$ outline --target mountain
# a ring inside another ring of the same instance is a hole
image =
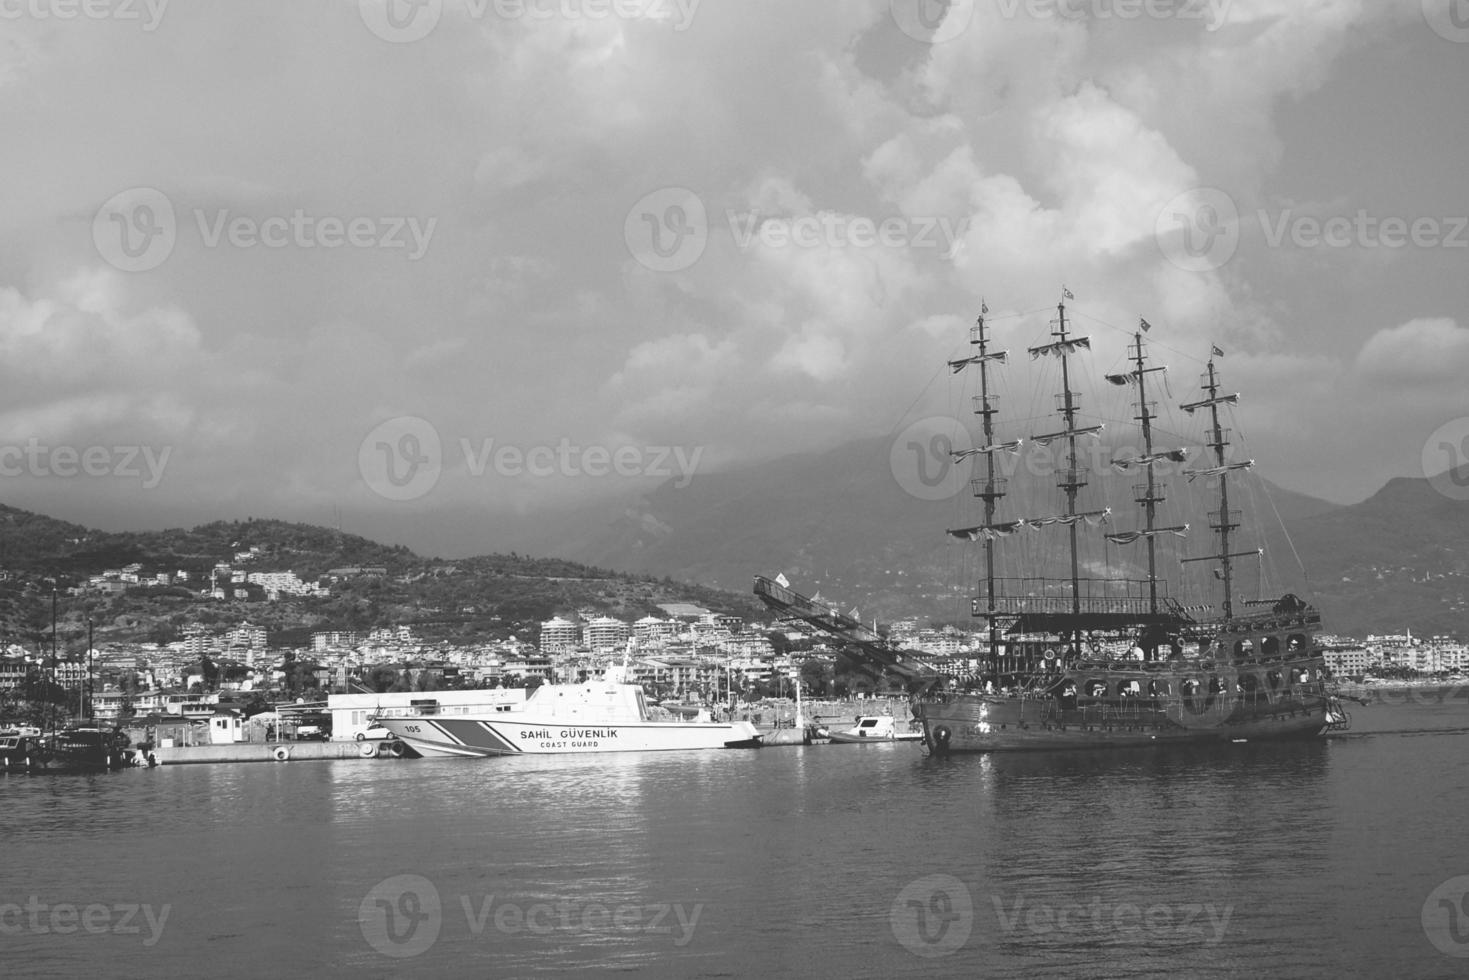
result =
[[[1330,629],[1355,635],[1370,632],[1401,632],[1408,627],[1416,633],[1467,634],[1469,625],[1469,502],[1440,493],[1440,479],[1394,478],[1368,500],[1308,518],[1292,528],[1292,535],[1313,574],[1311,591]]]
[[[784,573],[797,588],[870,615],[968,621],[969,600],[984,572],[977,565],[983,546],[946,536],[945,529],[980,524],[979,504],[966,491],[936,502],[915,498],[893,474],[891,439],[870,439],[844,445],[821,454],[792,456],[703,476],[681,489],[668,482],[628,509],[598,537],[564,553],[578,560],[652,574],[666,574],[733,590],[748,590],[753,575]],[[1311,597],[1323,611],[1327,631],[1352,634],[1393,631],[1451,632],[1464,629],[1464,555],[1469,555],[1469,504],[1442,495],[1426,480],[1395,479],[1366,502],[1344,507],[1280,488],[1252,472],[1231,475],[1231,507],[1244,513],[1230,550],[1266,549],[1261,559],[1235,559],[1238,594],[1244,598],[1293,592]],[[1169,499],[1160,512],[1159,525],[1191,525],[1187,540],[1166,539],[1159,547],[1159,576],[1180,583],[1183,601],[1212,601],[1218,592],[1210,562],[1180,565],[1177,558],[1218,550],[1209,526],[1217,495],[1206,479],[1191,481],[1175,476],[1165,482]],[[1132,488],[1146,477],[1102,466],[1091,474],[1090,498],[1112,509],[1108,524],[1115,531],[1142,526]],[[1061,508],[1053,479],[1013,479],[997,518],[1054,514]],[[1004,542],[998,552],[1024,555],[1000,573],[1068,577],[1063,548],[1045,548],[1017,539]],[[1129,578],[1145,578],[1144,544],[1093,547],[1089,562],[1126,565]],[[1028,533],[1063,542],[1063,528]]]

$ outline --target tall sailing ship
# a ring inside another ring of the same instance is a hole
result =
[[[1002,503],[1011,493],[996,456],[1017,451],[1021,441],[997,442],[995,374],[1008,360],[1008,351],[994,350],[983,309],[970,334],[971,355],[949,363],[955,373],[978,372],[978,394],[973,400],[982,435],[977,447],[954,453],[983,463],[971,484],[982,506],[982,523],[948,530],[950,536],[982,547],[984,575],[971,613],[987,622],[987,656],[979,691],[914,704],[927,746],[933,753],[1126,746],[1219,740],[1231,741],[1312,737],[1346,725],[1349,719],[1327,687],[1328,671],[1315,639],[1321,616],[1296,595],[1240,601],[1236,596],[1236,560],[1261,554],[1261,549],[1237,550],[1241,516],[1230,504],[1231,478],[1254,462],[1230,460],[1230,433],[1221,423],[1221,408],[1235,404],[1240,396],[1223,392],[1215,347],[1202,378],[1202,397],[1179,406],[1186,414],[1205,413],[1207,460],[1181,472],[1190,480],[1203,476],[1218,487],[1208,518],[1218,548],[1181,561],[1213,564],[1220,594],[1218,606],[1190,607],[1172,597],[1158,572],[1160,539],[1187,536],[1188,524],[1159,525],[1159,506],[1166,498],[1161,464],[1185,464],[1188,450],[1155,446],[1155,403],[1149,401],[1150,382],[1166,368],[1150,364],[1142,319],[1128,353],[1129,370],[1105,380],[1134,390],[1143,451],[1112,462],[1116,470],[1142,474],[1133,496],[1140,509],[1141,527],[1111,531],[1111,510],[1083,510],[1079,501],[1089,475],[1078,452],[1078,440],[1099,435],[1102,425],[1086,424],[1073,383],[1072,357],[1090,347],[1090,339],[1070,332],[1064,291],[1050,339],[1028,353],[1059,361],[1058,427],[1031,437],[1031,441],[1061,447],[1056,483],[1061,499],[1057,513],[1002,518]],[[1003,578],[995,570],[1004,548],[1031,534],[1064,535],[1070,576],[1047,577],[1056,567],[1041,565],[1039,577]],[[1144,550],[1147,578],[1083,577],[1078,543],[1080,534],[1105,536],[1106,545]]]

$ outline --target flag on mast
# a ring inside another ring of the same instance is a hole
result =
[[[1212,356],[1219,357],[1224,357],[1224,352],[1216,345],[1211,346],[1211,350]]]
[[[982,298],[981,311],[981,315],[984,315],[988,313],[988,307],[986,302]]]
[[[1074,294],[1067,288],[1063,286],[1063,297],[1066,299],[1075,299]]]
[[[1151,330],[1151,326],[1146,319],[1139,317],[1140,327],[1143,332],[1147,332]]]
[[[787,588],[791,585],[782,572],[778,573],[775,582],[783,588]]]

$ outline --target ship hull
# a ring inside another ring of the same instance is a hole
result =
[[[635,722],[567,724],[565,720],[510,719],[501,714],[494,717],[458,716],[416,716],[380,719],[380,723],[424,757],[485,757],[507,755],[565,754],[759,747],[762,741],[758,729],[747,723],[694,723],[641,721]]]
[[[1305,694],[1272,703],[1254,703],[1242,698],[1221,696],[1202,703],[1144,701],[1068,707],[1046,698],[970,696],[943,703],[923,703],[915,706],[928,748],[935,753],[1045,750],[1135,747],[1165,744],[1297,739],[1317,737],[1334,727],[1335,709],[1328,695]]]

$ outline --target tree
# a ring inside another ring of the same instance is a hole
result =
[[[206,654],[201,656],[201,672],[206,690],[217,688],[220,674],[218,665]]]
[[[392,690],[399,679],[398,671],[392,667],[379,665],[371,668],[367,675],[366,684],[376,693],[382,693]]]
[[[800,670],[800,678],[805,690],[816,696],[824,695],[829,693],[834,673],[834,666],[831,662],[812,658],[802,663]]]

